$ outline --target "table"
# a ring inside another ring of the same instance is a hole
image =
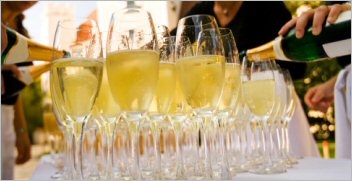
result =
[[[233,179],[246,181],[247,180],[308,180],[352,180],[351,171],[351,160],[345,159],[327,159],[311,157],[308,157],[298,161],[300,162],[292,168],[288,169],[286,173],[270,175],[257,175],[249,173],[240,173],[236,175]],[[41,159],[32,177],[32,180],[50,180],[50,176],[54,174],[56,170],[51,164],[47,162],[49,156],[45,156],[41,158]]]

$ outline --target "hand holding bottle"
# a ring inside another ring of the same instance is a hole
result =
[[[337,76],[336,76],[331,79],[325,83],[319,84],[309,89],[305,95],[304,100],[308,107],[312,109],[317,110],[324,112],[326,112],[329,107],[333,104],[334,100],[334,87],[336,82]]]
[[[344,11],[351,10],[351,5],[347,4],[334,4],[336,5],[326,6],[324,5],[319,7],[315,9],[311,9],[303,13],[299,17],[295,18],[292,19],[285,24],[280,30],[278,34],[282,36],[284,36],[295,24],[296,28],[296,37],[301,39],[304,35],[305,29],[309,21],[309,20],[313,20],[312,29],[312,34],[314,35],[318,35],[321,33],[323,25],[324,24],[326,18],[328,23],[333,24],[336,20],[340,13]]]

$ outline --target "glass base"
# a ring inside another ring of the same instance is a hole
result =
[[[249,168],[248,164],[242,164],[240,165],[236,165],[230,166],[230,170],[231,174],[243,173],[248,172]]]
[[[250,173],[257,174],[272,174],[285,173],[287,171],[285,167],[279,164],[278,165],[274,164],[276,165],[270,165],[264,164],[266,165],[260,165],[257,167],[250,169],[249,170]]]
[[[65,179],[63,173],[61,172],[55,172],[54,175],[51,176],[51,179],[56,180],[64,180]]]

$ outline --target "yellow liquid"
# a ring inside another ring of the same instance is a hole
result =
[[[56,60],[53,65],[53,77],[54,97],[58,106],[62,106],[62,110],[71,117],[75,121],[82,121],[82,119],[78,120],[80,117],[84,117],[89,115],[91,111],[95,101],[100,85],[103,67],[103,62],[95,60],[94,61],[87,59],[64,59],[60,60]]]
[[[178,60],[176,64],[180,82],[185,98],[190,106],[195,109],[209,109],[207,108],[215,109],[217,108],[222,92],[224,82],[225,70],[225,61],[224,57],[220,56],[210,55],[205,55],[203,56],[199,56],[189,57],[183,58]]]
[[[57,123],[56,120],[54,113],[50,112],[46,112],[48,113],[44,113],[43,121],[44,125],[44,128],[48,134],[60,134],[61,132]]]
[[[243,95],[244,100],[247,104],[252,113],[257,116],[264,116],[269,114],[273,106],[274,100],[275,87],[275,83],[274,80],[255,80],[253,81],[248,81],[243,83]]]
[[[163,114],[165,114],[169,112],[171,102],[174,96],[176,84],[176,71],[175,64],[171,63],[160,63],[159,68],[159,77],[157,85],[157,90],[155,96],[154,96],[152,105],[150,107],[150,112],[155,112]]]
[[[106,63],[107,71],[108,78],[111,89],[112,94],[116,102],[120,107],[122,111],[131,112],[143,112],[148,110],[157,86],[159,62],[159,55],[157,52],[149,50],[133,50],[127,51],[115,52],[108,54]]]
[[[223,110],[228,108],[232,108],[234,107],[239,94],[239,91],[241,87],[241,74],[240,65],[235,63],[226,63],[225,66],[225,82],[223,90],[223,92],[219,106],[219,110]]]
[[[120,108],[119,107],[115,101],[112,95],[109,84],[107,75],[106,66],[104,66],[103,73],[102,83],[100,89],[95,105],[97,108],[97,113],[95,114],[99,114],[100,113],[106,120],[104,121],[109,121],[111,117],[112,118],[115,118],[118,114],[120,112]]]
[[[186,103],[185,102],[184,96],[182,91],[181,88],[178,77],[176,79],[175,94],[174,96],[171,104],[169,113],[173,114],[174,113],[183,113],[184,111],[184,107]]]
[[[55,83],[54,80],[57,80],[57,71],[54,69],[52,69],[50,73],[50,90],[53,107],[53,110],[57,112],[57,114],[59,117],[59,121],[65,126],[69,125],[68,124],[68,122],[66,122],[63,110],[62,111],[63,103],[61,98],[62,97],[58,95],[57,92],[60,91],[59,84]]]

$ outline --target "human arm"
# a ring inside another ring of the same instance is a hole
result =
[[[19,96],[17,101],[15,105],[15,109],[14,124],[16,135],[16,146],[18,153],[16,160],[16,164],[22,164],[28,161],[31,157],[31,144],[29,138],[29,136],[27,130],[27,125],[23,109],[23,106],[21,96]]]
[[[326,112],[329,107],[333,104],[334,100],[334,87],[337,79],[337,75],[335,75],[335,76],[326,82],[321,84],[319,84],[309,89],[306,93],[304,97],[304,100],[308,107],[312,109],[317,110],[324,112]]]

